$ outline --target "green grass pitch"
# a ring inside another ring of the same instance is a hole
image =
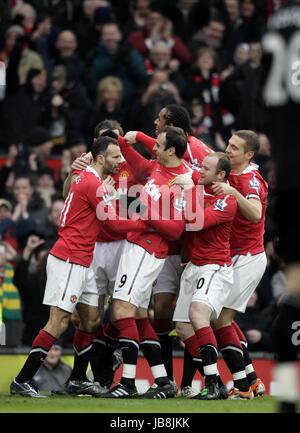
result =
[[[41,399],[24,398],[19,396],[10,397],[7,393],[0,395],[0,413],[69,413],[165,413],[271,413],[276,411],[276,399],[269,396],[255,399],[251,401],[212,401],[208,402],[196,400],[189,400],[177,397],[173,399],[161,400],[131,399],[102,399],[91,397],[50,396],[49,398]]]

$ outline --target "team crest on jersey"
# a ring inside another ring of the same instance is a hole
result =
[[[82,180],[79,174],[75,179],[75,183],[78,184],[80,184],[78,183]]]
[[[71,303],[74,304],[75,304],[77,300],[77,296],[76,295],[72,295],[70,298]]]
[[[130,175],[128,171],[124,170],[125,171],[121,171],[119,174],[119,178],[120,177],[128,178],[129,176]]]
[[[227,205],[227,203],[222,199],[218,199],[214,206],[214,210],[224,211],[224,210]]]

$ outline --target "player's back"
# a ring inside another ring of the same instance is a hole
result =
[[[72,183],[69,193],[66,199],[64,207],[61,213],[59,230],[58,235],[58,240],[53,247],[50,253],[63,260],[68,260],[73,263],[79,264],[83,266],[89,266],[91,262],[96,239],[99,232],[100,222],[97,218],[96,213],[97,204],[101,201],[101,191],[98,191],[98,198],[97,191],[102,183],[100,177],[93,168],[89,167],[80,173]]]

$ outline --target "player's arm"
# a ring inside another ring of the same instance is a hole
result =
[[[122,154],[130,166],[134,174],[138,177],[145,176],[149,175],[152,169],[153,165],[153,160],[149,160],[145,158],[132,148],[126,141],[124,137],[118,136],[118,140]]]
[[[65,180],[63,186],[63,190],[62,194],[64,199],[65,200],[69,192],[71,185],[71,184],[79,173],[79,172],[83,170],[88,166],[91,161],[91,155],[89,152],[88,154],[84,153],[82,155],[74,160],[72,164],[70,173],[69,174]]]
[[[130,144],[133,144],[137,142],[137,141],[141,143],[149,152],[153,154],[153,149],[156,142],[156,139],[149,136],[141,132],[137,131],[131,131],[127,133],[126,133],[124,137],[126,141]]]
[[[257,194],[257,198],[249,198],[245,197],[237,190],[233,187],[227,184],[223,183],[215,182],[212,188],[215,194],[219,195],[220,194],[227,194],[232,195],[236,198],[239,209],[245,218],[254,223],[258,223],[262,217],[262,205],[259,197]]]

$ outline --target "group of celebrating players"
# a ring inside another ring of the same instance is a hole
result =
[[[215,152],[191,134],[189,113],[182,106],[171,104],[161,110],[155,123],[157,135],[155,139],[135,130],[124,134],[119,122],[106,120],[97,125],[90,153],[75,160],[64,186],[65,205],[62,211],[57,241],[49,253],[44,304],[51,306],[48,322],[33,341],[32,348],[24,366],[11,384],[11,393],[32,397],[42,397],[32,379],[51,347],[66,329],[75,311],[79,317],[74,339],[74,368],[64,390],[70,394],[90,394],[105,398],[132,398],[138,396],[135,381],[139,348],[150,366],[154,381],[142,398],[171,398],[177,395],[172,366],[172,322],[176,322],[176,333],[185,346],[184,375],[180,395],[204,400],[227,399],[250,399],[264,393],[265,386],[255,373],[247,348],[246,338],[234,320],[235,313],[244,311],[266,268],[263,237],[268,186],[252,161],[259,149],[258,135],[250,130],[236,131],[229,140],[225,152]],[[217,360],[220,351],[233,377],[233,387],[228,391],[218,373]],[[113,387],[113,358],[116,347],[121,350],[123,362],[121,381]],[[198,395],[190,385],[197,368],[204,378],[205,385]],[[132,145],[138,141],[153,155],[153,159],[144,158]],[[103,325],[105,296],[111,296],[109,320]],[[89,362],[92,367],[94,382],[87,381],[86,373]],[[150,323],[147,311],[152,297],[154,318]]]

